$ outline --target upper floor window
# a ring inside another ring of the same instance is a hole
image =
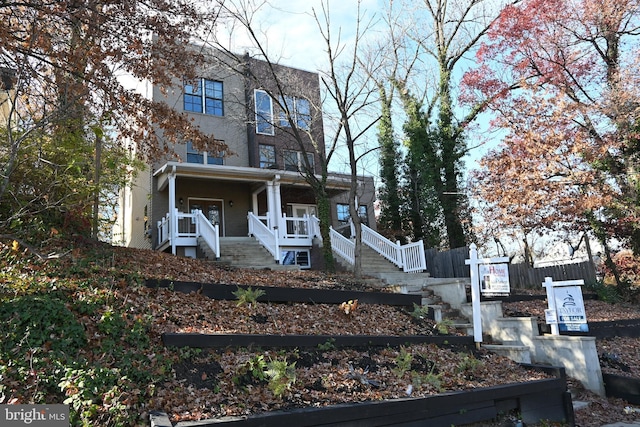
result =
[[[207,164],[224,165],[224,152],[216,153],[200,152],[195,149],[190,141],[187,144],[187,163]]]
[[[205,79],[196,79],[184,82],[184,110],[212,115],[220,116],[224,116],[223,89],[223,82]]]
[[[283,151],[284,166],[285,170],[293,171],[297,171],[304,170],[306,166],[304,162],[303,153],[299,151],[287,150]],[[312,153],[307,153],[307,157],[309,166],[312,171],[314,170],[314,157]]]
[[[272,100],[268,93],[262,90],[255,90],[255,103],[256,125],[256,134],[274,135],[273,116],[273,109]]]
[[[295,123],[298,128],[304,130],[309,130],[311,121],[310,103],[307,99],[288,96],[284,96],[281,101],[283,106],[287,108],[280,111],[280,127],[290,127],[291,125],[287,115],[287,110],[292,118],[293,123]]]
[[[264,145],[260,144],[259,147],[260,164],[260,168],[265,168],[270,169],[277,168],[276,160],[275,147],[270,145]]]
[[[337,219],[339,223],[344,224],[348,224],[350,219],[349,206],[348,204],[336,204],[337,212]],[[368,226],[369,222],[368,223],[367,205],[360,205],[358,209],[358,216],[360,217],[361,223]]]

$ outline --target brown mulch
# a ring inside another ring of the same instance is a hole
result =
[[[411,373],[397,370],[403,349],[330,349],[321,350],[274,351],[257,349],[207,351],[191,354],[175,367],[173,380],[160,389],[149,406],[169,413],[174,421],[199,419],[313,405],[322,406],[336,403],[395,398],[433,394],[448,390],[460,390],[539,378],[539,373],[525,371],[511,361],[487,352],[462,353],[430,346],[413,346],[405,348],[421,377],[413,378]],[[258,303],[250,308],[227,301],[214,301],[197,294],[173,294],[167,290],[137,289],[122,296],[135,302],[140,315],[152,315],[155,333],[169,332],[244,333],[266,333],[289,334],[295,333],[350,334],[428,334],[433,332],[433,322],[416,323],[406,312],[391,307],[362,305],[350,316],[331,305]],[[286,272],[224,268],[214,268],[207,262],[176,257],[152,251],[115,248],[114,264],[125,265],[143,277],[163,279],[233,284],[365,290],[374,288],[348,274],[331,275],[315,272]],[[601,398],[585,390],[575,381],[569,380],[574,399],[591,402],[589,406],[576,412],[577,426],[588,427],[620,421],[630,422],[640,418],[640,414],[624,414],[627,403],[621,400]],[[285,360],[296,365],[296,382],[280,396],[275,396],[266,383],[246,375],[245,367],[260,355],[266,360]],[[640,339],[616,338],[597,342],[599,353],[615,354],[630,370],[630,375],[640,378]],[[638,307],[585,300],[588,321],[640,318]],[[516,313],[544,318],[545,301],[504,303],[505,315]]]
[[[577,381],[571,379],[570,384],[574,399],[589,402],[588,406],[576,411],[576,425],[580,427],[598,427],[608,423],[640,421],[640,412],[634,412],[637,407],[628,403],[621,399],[609,398],[604,398],[584,389]],[[640,339],[636,338],[616,337],[596,341],[596,346],[601,362],[601,372],[640,378]],[[640,319],[640,307],[636,305],[623,303],[612,303],[596,300],[586,299],[584,303],[588,322],[599,322],[634,319]],[[544,321],[544,309],[548,307],[546,300],[535,300],[503,303],[503,310],[506,316],[530,316],[537,317],[540,322]]]

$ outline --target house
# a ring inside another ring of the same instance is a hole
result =
[[[277,91],[268,63],[244,55],[241,61],[217,51],[211,51],[206,65],[200,70],[196,79],[182,82],[176,80],[173,90],[165,91],[153,86],[151,96],[187,113],[205,133],[211,134],[227,146],[227,152],[200,152],[188,141],[174,147],[175,157],[167,157],[153,163],[127,188],[122,191],[117,221],[114,230],[114,242],[127,246],[149,248],[189,257],[221,257],[220,243],[233,237],[253,236],[269,251],[275,263],[296,264],[304,268],[314,268],[311,252],[319,237],[316,198],[303,173],[309,167],[316,174],[320,173],[318,152],[324,152],[324,129],[320,104],[319,76],[315,73],[279,65],[275,66],[281,84],[286,83],[284,90]],[[330,174],[326,186],[330,198],[331,222],[334,229],[343,227],[349,223],[348,195],[351,181],[348,175]],[[375,193],[373,177],[362,177],[358,183],[359,212],[363,222],[375,232],[375,220],[373,206]],[[285,93],[279,100],[274,99],[274,93]],[[298,132],[299,138],[292,137],[293,132]]]

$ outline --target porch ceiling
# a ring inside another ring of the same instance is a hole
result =
[[[281,185],[291,185],[308,186],[303,176],[299,172],[290,171],[245,167],[218,165],[207,165],[188,163],[168,162],[154,172],[154,176],[158,179],[158,190],[162,191],[168,186],[168,176],[173,173],[178,177],[224,180],[235,182],[243,182],[264,183],[278,179]],[[350,177],[344,175],[330,174],[327,181],[327,189],[332,190],[347,191],[350,186]]]

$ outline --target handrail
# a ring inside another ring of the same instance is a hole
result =
[[[215,254],[216,259],[220,258],[220,248],[219,225],[213,225],[203,213],[200,209],[195,211],[196,233],[196,237],[202,237],[204,241]]]
[[[426,270],[426,261],[425,252],[422,239],[420,241],[401,246],[403,262],[403,271],[408,273],[413,272],[421,272]]]
[[[316,215],[312,215],[311,214],[309,223],[310,225],[309,233],[311,237],[314,237],[321,238],[320,219],[315,216]]]
[[[220,253],[219,226],[213,226],[200,210],[195,211],[192,213],[187,213],[181,212],[176,209],[173,218],[169,213],[157,223],[158,235],[158,247],[167,242],[173,243],[175,239],[186,238],[195,238],[202,237],[219,259]]]
[[[312,225],[309,217],[305,215],[304,217],[287,217],[286,214],[282,214],[281,223],[283,225],[284,233],[282,236],[285,238],[312,238],[313,236],[311,229]]]
[[[362,242],[373,249],[378,253],[401,269],[403,265],[402,255],[399,243],[395,243],[376,232],[364,224],[361,224],[362,230]]]
[[[159,246],[170,240],[170,216],[168,212],[165,217],[164,217],[159,221],[157,223],[158,247]]]
[[[399,242],[394,243],[362,223],[362,242],[406,272],[420,272],[426,270],[426,261],[424,251],[423,240],[402,246]]]
[[[248,212],[249,234],[254,236],[272,255],[278,263],[280,254],[279,246],[278,230],[275,226],[273,232],[256,216],[252,212]]]
[[[349,264],[353,265],[355,262],[355,243],[341,234],[334,230],[333,227],[330,227],[331,249],[337,254],[347,261]]]

